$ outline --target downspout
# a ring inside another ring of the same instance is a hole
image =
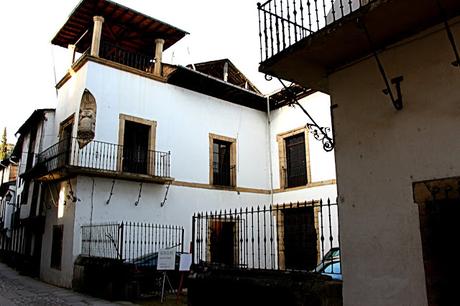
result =
[[[271,97],[267,96],[267,127],[268,141],[269,161],[269,166],[270,186],[270,205],[273,205],[274,194],[273,183],[272,161],[271,137],[271,125],[270,104],[270,98]]]

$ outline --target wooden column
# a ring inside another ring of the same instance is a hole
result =
[[[94,25],[92,38],[91,51],[91,56],[94,56],[99,57],[99,53],[100,45],[101,41],[102,27],[104,20],[105,19],[101,16],[95,16],[93,17]]]

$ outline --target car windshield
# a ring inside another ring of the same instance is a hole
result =
[[[324,267],[323,271],[321,271],[322,273],[335,274],[341,274],[341,269],[340,262],[333,262],[328,264]]]

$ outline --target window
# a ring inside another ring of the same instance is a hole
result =
[[[280,185],[281,189],[297,187],[302,186],[306,186],[310,181],[309,153],[307,128],[302,128],[278,135],[279,154],[280,172]]]
[[[209,135],[210,147],[210,183],[211,185],[236,187],[236,140],[232,138],[211,134]]]
[[[52,240],[51,261],[51,268],[61,270],[62,251],[63,245],[63,225],[53,225]]]
[[[155,163],[155,156],[154,152],[155,148],[156,128],[157,122],[122,114],[120,114],[119,139],[119,143],[122,147],[120,154],[122,158],[119,158],[118,165],[119,172],[120,171],[131,173],[152,175],[155,171],[154,167]]]
[[[71,160],[72,138],[74,119],[74,113],[60,124],[59,139],[59,153],[58,166],[70,165],[69,164]]]

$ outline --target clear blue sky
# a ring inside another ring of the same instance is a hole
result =
[[[51,39],[64,23],[72,10],[80,0],[25,0],[23,1],[5,1],[2,5],[3,14],[0,23],[3,43],[0,49],[1,84],[2,94],[0,117],[0,129],[6,126],[8,130],[8,141],[14,143],[16,140],[14,134],[27,117],[37,108],[56,107],[55,76],[59,80],[66,71],[67,50],[50,44]],[[269,93],[279,87],[274,80],[270,82],[265,81],[262,74],[258,73],[259,51],[257,0],[234,0],[230,1],[214,0],[174,0],[164,1],[142,0],[115,0],[119,3],[176,26],[190,33],[187,37],[165,52],[164,61],[170,63],[181,65],[224,58],[229,58],[263,93]]]

